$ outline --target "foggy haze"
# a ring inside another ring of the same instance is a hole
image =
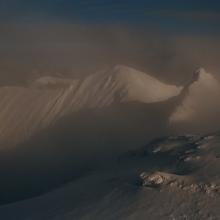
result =
[[[214,74],[218,74],[220,65],[219,62],[220,45],[218,35],[210,34],[176,32],[174,31],[160,31],[155,28],[146,26],[106,25],[94,25],[62,23],[36,23],[23,24],[8,23],[0,25],[1,36],[0,37],[0,72],[1,70],[0,80],[1,84],[11,84],[22,83],[40,75],[60,75],[81,78],[85,76],[118,64],[127,65],[151,74],[164,81],[176,84],[182,84],[189,80],[194,70],[199,67],[204,67]]]

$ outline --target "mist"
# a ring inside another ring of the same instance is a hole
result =
[[[174,84],[183,84],[188,81],[195,69],[201,66],[206,68],[209,72],[218,75],[220,65],[219,62],[220,44],[218,34],[210,33],[187,32],[187,33],[169,30],[163,31],[157,29],[149,26],[137,25],[111,25],[79,24],[60,22],[51,22],[43,23],[37,22],[23,23],[1,23],[0,28],[0,81],[1,85],[21,84],[41,75],[54,75],[65,76],[76,78],[82,78],[86,76],[118,64],[122,64],[136,68],[167,82]]]

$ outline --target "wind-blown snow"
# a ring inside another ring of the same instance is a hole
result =
[[[186,124],[196,124],[201,127],[209,126],[209,124],[213,123],[218,117],[220,110],[220,105],[218,101],[220,94],[220,84],[213,75],[207,72],[202,68],[197,71],[198,76],[196,80],[186,88],[185,87],[184,96],[181,102],[170,117],[170,123],[174,125],[183,123]]]
[[[144,73],[125,66],[117,66],[102,73],[97,73],[80,80],[61,79],[54,77],[43,77],[34,81],[29,87],[0,87],[0,138],[1,148],[5,146],[15,144],[28,138],[36,132],[50,125],[60,118],[71,113],[86,109],[96,109],[119,103],[135,101],[146,103],[150,103],[163,101],[179,94],[181,87],[167,85]],[[59,85],[66,85],[61,87]]]

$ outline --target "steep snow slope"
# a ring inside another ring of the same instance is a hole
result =
[[[148,75],[128,67],[121,66],[117,66],[107,71],[91,75],[82,80],[59,79],[54,77],[44,77],[37,80],[29,87],[0,87],[0,139],[1,149],[9,145],[14,145],[27,139],[37,131],[47,127],[59,119],[68,114],[82,110],[91,109],[97,109],[123,102],[139,101],[145,103],[151,103],[163,101],[179,94],[181,88],[164,84]],[[60,88],[61,84],[66,86]],[[50,88],[52,84],[53,89]]]
[[[7,205],[0,207],[0,217],[5,220],[22,220],[26,219],[69,220],[73,219],[80,220],[93,219],[100,220],[104,219],[109,220],[119,220],[123,219],[134,220],[138,219],[167,220],[175,219],[180,220],[186,219],[195,220],[220,219],[220,213],[219,207],[220,197],[220,179],[219,170],[220,162],[219,158],[220,152],[219,148],[220,140],[220,135],[204,136],[198,136],[189,135],[185,136],[170,137],[156,140],[139,150],[132,151],[122,155],[117,162],[106,163],[100,164],[99,168],[90,173],[55,191],[49,193],[43,196]]]
[[[111,75],[112,81],[117,82],[117,86],[121,88],[122,92],[123,92],[127,95],[123,97],[122,96],[122,100],[131,101],[137,100],[146,103],[150,103],[163,101],[169,99],[170,97],[177,96],[180,92],[182,88],[183,87],[179,87],[163,83],[147,74],[125,66],[117,66],[111,70],[112,71],[106,75]]]
[[[207,132],[211,130],[214,130],[219,127],[219,122],[218,117],[219,119],[220,105],[219,101],[220,93],[220,84],[215,78],[212,74],[208,73],[201,67],[195,74],[194,80],[187,86],[184,88],[182,96],[183,96],[181,102],[170,117],[170,123],[176,126],[184,127],[189,128],[189,127],[193,128],[194,126],[195,131],[202,128]]]

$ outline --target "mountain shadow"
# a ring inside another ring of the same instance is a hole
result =
[[[0,184],[0,203],[2,204],[32,197],[51,190],[67,182],[79,177],[87,172],[91,172],[96,167],[100,167],[108,165],[112,160],[122,153],[136,148],[145,144],[149,141],[156,137],[169,134],[169,130],[167,125],[167,121],[176,104],[179,103],[177,96],[169,100],[158,103],[146,104],[137,102],[123,103],[117,103],[108,107],[96,109],[89,109],[68,115],[33,136],[27,141],[10,150],[5,151],[0,153],[0,175],[3,177]]]

